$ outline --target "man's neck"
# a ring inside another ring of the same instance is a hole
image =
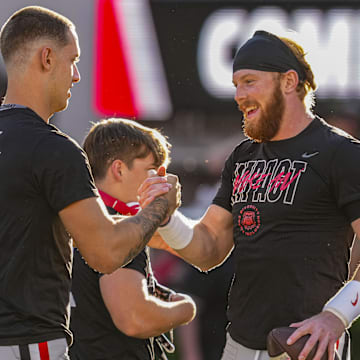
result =
[[[315,116],[309,111],[307,111],[303,103],[299,102],[294,104],[293,106],[289,106],[285,107],[282,121],[278,132],[275,136],[271,141],[276,141],[283,140],[294,137],[300,133],[311,123]]]
[[[8,79],[8,83],[7,92],[3,104],[16,104],[28,107],[32,110],[38,115],[47,123],[49,123],[49,120],[53,114],[51,114],[50,109],[46,100],[44,97],[44,92],[36,81],[37,80],[28,79],[26,74],[21,76],[9,75]]]
[[[34,111],[38,116],[44,120],[44,122],[49,123],[49,120],[51,116],[48,115],[48,112],[43,109],[39,106],[36,106],[33,102],[18,96],[13,96],[9,95],[11,96],[6,96],[4,100],[3,105],[10,104],[15,104],[27,107]]]
[[[105,178],[100,181],[96,180],[95,183],[96,187],[100,190],[113,197],[121,201],[126,203],[127,202],[122,195],[119,184],[115,184],[110,181],[106,176]]]

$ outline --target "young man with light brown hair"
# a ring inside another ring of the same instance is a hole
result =
[[[89,267],[76,248],[74,255],[72,290],[74,305],[71,314],[71,329],[74,334],[74,343],[70,350],[71,360],[100,359],[130,359],[149,360],[166,358],[166,348],[163,344],[165,333],[178,326],[190,322],[195,314],[195,305],[191,298],[183,294],[179,294],[158,284],[152,272],[149,249],[145,249],[125,266],[108,275],[97,272]],[[169,149],[170,145],[160,132],[130,120],[120,119],[108,119],[95,123],[84,140],[84,149],[87,154],[94,175],[95,183],[110,214],[135,215],[139,210],[137,199],[139,185],[147,178],[150,170],[157,171],[161,167],[167,167],[169,160]]]

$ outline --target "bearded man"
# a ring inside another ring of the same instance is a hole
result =
[[[348,268],[354,233],[360,236],[360,168],[354,165],[360,156],[360,142],[311,113],[315,85],[313,73],[301,46],[291,40],[263,31],[258,31],[238,50],[233,63],[233,81],[235,88],[235,100],[244,116],[244,131],[248,138],[236,147],[225,163],[219,190],[212,203],[200,221],[191,221],[176,210],[168,224],[159,229],[161,236],[167,244],[174,249],[188,262],[205,271],[221,264],[234,247],[235,274],[229,296],[227,338],[222,360],[269,360],[266,350],[266,335],[275,327],[290,326],[297,328],[287,341],[290,345],[306,334],[311,334],[297,359],[305,359],[313,347],[318,344],[314,360],[320,360],[324,353],[328,360],[340,355],[342,359],[350,359],[348,335],[345,330],[360,313],[360,272],[356,273],[350,282]],[[145,204],[153,199],[144,182],[140,203]],[[359,257],[352,260],[358,265]]]

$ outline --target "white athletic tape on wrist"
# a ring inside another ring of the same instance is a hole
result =
[[[193,236],[193,226],[192,221],[176,210],[172,215],[169,223],[162,227],[158,227],[158,232],[167,244],[173,249],[178,250],[185,248],[191,241]]]
[[[328,301],[323,310],[331,312],[339,318],[344,324],[346,328],[350,326],[353,321],[360,315],[360,281],[352,280],[345,285],[333,298]]]

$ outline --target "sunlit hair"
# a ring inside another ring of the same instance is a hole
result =
[[[21,53],[23,58],[25,57],[26,49],[32,41],[43,38],[55,41],[58,46],[66,46],[69,42],[69,38],[68,33],[70,29],[75,29],[75,25],[67,18],[49,9],[38,6],[28,6],[16,11],[5,23],[1,29],[0,36],[0,42],[1,52],[6,65],[16,53]]]
[[[133,164],[134,159],[147,157],[151,152],[154,157],[154,164],[157,168],[163,165],[167,167],[170,161],[169,155],[171,146],[165,137],[158,130],[143,126],[134,121],[125,119],[113,118],[112,119],[102,120],[93,125],[85,139],[83,147],[88,156],[92,171],[95,180],[100,180],[104,178],[109,167],[113,161],[118,159],[123,161],[130,170]]]
[[[316,90],[317,86],[314,79],[314,75],[310,65],[305,58],[306,54],[303,48],[297,43],[293,40],[285,37],[279,37],[291,50],[302,65],[304,69],[307,78],[303,81],[299,81],[299,83],[296,90],[301,101],[303,101],[307,109],[309,110],[313,107],[315,103],[315,99],[314,92]]]

